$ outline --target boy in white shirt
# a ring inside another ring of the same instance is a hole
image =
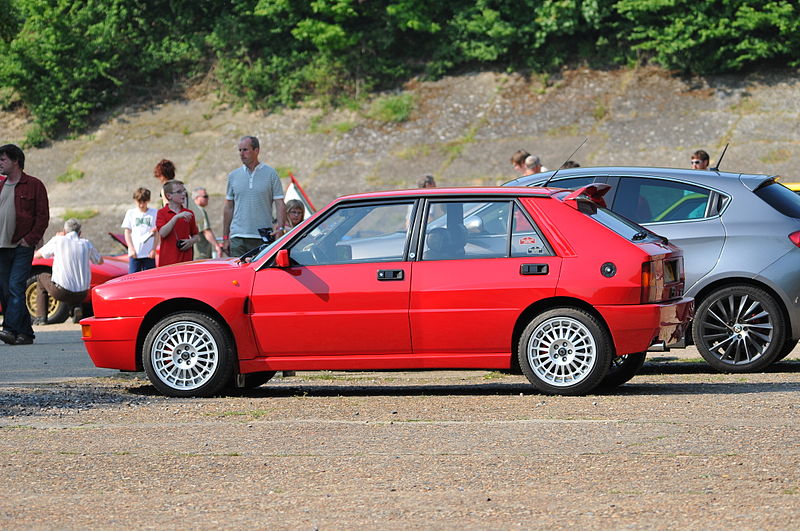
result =
[[[148,207],[151,196],[149,189],[140,187],[134,192],[133,197],[138,206],[127,211],[122,224],[126,243],[128,247],[129,265],[129,274],[156,267],[156,251],[159,241],[159,235],[156,226],[157,209]]]

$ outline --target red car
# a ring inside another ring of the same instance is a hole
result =
[[[683,252],[658,236],[602,207],[606,185],[592,185],[577,191],[524,188],[431,189],[374,193],[339,198],[272,244],[243,257],[177,264],[109,281],[93,291],[94,316],[81,321],[85,345],[96,366],[131,371],[145,370],[152,384],[163,394],[174,396],[208,396],[222,392],[226,386],[253,387],[267,382],[278,370],[355,370],[472,368],[522,371],[538,391],[557,394],[584,394],[601,385],[619,385],[634,376],[643,363],[646,349],[680,340],[693,309],[693,301],[683,297]]]
[[[111,256],[103,256],[104,264],[91,264],[91,289],[111,279],[124,275],[128,273],[128,263],[127,248],[123,235],[109,233],[110,237],[122,245],[126,252],[123,254]],[[36,316],[36,295],[38,275],[42,273],[52,273],[53,258],[35,258],[32,263],[31,273],[28,280],[25,294],[27,307],[32,319]],[[63,302],[50,298],[47,315],[47,319],[50,324],[63,322],[69,317],[71,308]],[[87,297],[82,314],[89,315],[90,296]]]

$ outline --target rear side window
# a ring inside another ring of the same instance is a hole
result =
[[[775,182],[768,182],[770,183],[756,189],[754,193],[760,198],[781,213],[792,218],[800,218],[800,196],[786,187]]]
[[[706,217],[711,192],[704,188],[686,183],[667,181],[667,180],[630,177],[622,177],[618,186],[618,190],[614,200],[613,210],[638,223],[651,223],[680,221],[700,219]]]
[[[662,238],[643,227],[616,213],[608,209],[600,207],[595,203],[589,200],[583,199],[579,199],[577,203],[579,212],[580,211],[619,235],[629,240],[638,242],[653,241],[660,241]]]
[[[593,183],[599,180],[598,178],[591,176],[586,176],[582,177],[576,177],[552,180],[548,185],[548,187],[555,188],[559,188],[576,189]]]
[[[460,202],[456,201],[429,202],[424,233],[423,260],[440,260],[502,258],[513,256],[547,255],[552,253],[538,230],[514,201],[505,200],[501,201]]]

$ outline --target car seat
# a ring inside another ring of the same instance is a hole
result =
[[[465,253],[464,249],[466,242],[466,229],[462,226],[453,229],[437,228],[431,230],[426,237],[427,249],[424,254],[423,258],[427,260],[432,260],[455,259],[464,257]]]

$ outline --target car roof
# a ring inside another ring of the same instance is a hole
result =
[[[609,166],[605,167],[583,167],[557,170],[521,177],[507,182],[503,186],[524,186],[544,181],[555,176],[559,179],[570,177],[577,177],[589,175],[605,175],[618,176],[625,175],[658,177],[698,183],[713,187],[725,188],[734,184],[742,184],[752,190],[758,188],[764,181],[775,180],[776,176],[761,174],[750,174],[709,170],[699,170],[680,168],[647,167],[631,166]]]
[[[399,199],[424,197],[453,196],[463,197],[472,195],[479,196],[531,196],[548,197],[562,189],[556,188],[546,188],[521,186],[517,187],[499,186],[491,187],[464,187],[442,188],[433,188],[368,192],[343,196],[337,199],[337,202],[356,200],[381,199],[390,198]]]

